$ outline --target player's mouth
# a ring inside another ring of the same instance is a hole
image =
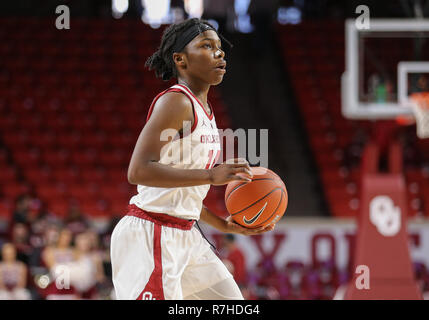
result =
[[[224,74],[225,72],[226,74],[226,63],[225,61],[221,61],[223,62],[219,62],[216,66],[215,69],[220,72]]]

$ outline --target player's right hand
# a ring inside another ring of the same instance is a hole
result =
[[[249,163],[245,159],[239,158],[234,158],[233,160],[229,160],[209,170],[210,178],[210,183],[213,185],[223,185],[235,180],[247,182],[251,182],[253,175],[250,168]]]

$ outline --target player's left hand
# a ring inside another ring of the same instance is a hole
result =
[[[226,222],[226,228],[225,232],[228,233],[233,233],[245,235],[255,235],[263,233],[274,230],[275,226],[275,224],[270,224],[272,225],[265,226],[258,228],[252,228],[254,229],[244,227],[238,224],[233,220],[231,216],[230,216],[225,220]]]

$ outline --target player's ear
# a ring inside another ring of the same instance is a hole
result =
[[[186,68],[186,58],[184,53],[173,53],[173,60],[176,66],[176,67],[185,68]]]

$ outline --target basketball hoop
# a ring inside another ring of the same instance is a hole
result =
[[[419,93],[413,93],[411,96],[411,102],[412,108],[416,121],[417,132],[417,136],[421,139],[429,138],[429,92],[421,92]]]

